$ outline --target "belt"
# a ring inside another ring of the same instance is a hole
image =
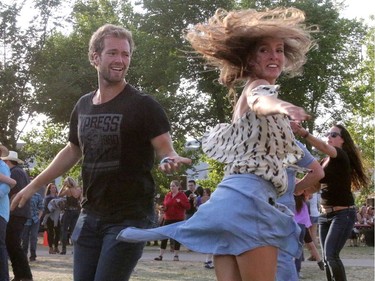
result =
[[[349,209],[354,209],[357,207],[354,205],[350,206],[321,206],[322,213],[326,213],[325,214],[338,211]]]

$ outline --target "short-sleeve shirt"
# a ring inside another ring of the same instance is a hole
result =
[[[278,114],[267,116],[259,116],[251,109],[259,96],[272,96],[277,97],[278,85],[264,85],[256,87],[252,91],[249,106],[250,110],[237,120],[230,124],[219,124],[203,136],[202,143],[203,151],[210,157],[226,164],[225,174],[238,174],[251,173],[261,177],[271,182],[274,186],[278,195],[282,195],[287,190],[287,182],[286,167],[297,162],[303,155],[302,150],[296,145],[294,136],[290,127],[289,119],[284,115]]]
[[[354,199],[353,195],[351,191],[351,167],[349,158],[346,152],[342,148],[335,147],[337,152],[337,156],[335,158],[329,157],[328,163],[323,167],[325,175],[323,179],[320,180],[321,186],[321,204],[325,206],[349,206],[354,205]]]
[[[113,99],[105,103],[96,105],[92,102],[95,92],[88,93],[78,101],[71,115],[69,141],[80,147],[83,155],[82,168],[83,192],[82,207],[107,218],[111,221],[116,221],[124,219],[135,219],[147,217],[147,213],[153,212],[153,201],[155,189],[151,172],[154,162],[154,150],[151,143],[152,139],[169,131],[170,125],[166,115],[159,103],[149,95],[142,93],[127,83],[122,92]]]
[[[0,183],[0,215],[7,223],[9,220],[9,216],[10,208],[9,203],[10,203],[8,195],[9,191],[10,193],[10,188],[8,184],[1,182]],[[10,177],[10,170],[8,166],[4,161],[0,159],[0,173],[6,176]]]
[[[30,183],[30,179],[28,175],[22,167],[18,165],[15,166],[11,168],[10,167],[11,174],[11,178],[15,180],[17,182],[16,184],[11,190],[8,195],[10,199],[29,184]],[[11,216],[29,218],[31,217],[30,206],[30,199],[26,201],[26,203],[20,208],[16,208],[12,211],[10,213]]]

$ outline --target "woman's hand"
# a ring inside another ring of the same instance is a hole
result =
[[[299,122],[291,121],[290,124],[292,130],[295,135],[305,138],[308,133],[308,131],[302,127],[300,123]]]
[[[299,107],[287,102],[281,101],[279,104],[279,109],[280,113],[288,115],[293,121],[303,121],[311,119],[311,116],[305,112],[305,111],[303,108]]]

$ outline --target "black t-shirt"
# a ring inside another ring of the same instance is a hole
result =
[[[30,181],[29,177],[22,167],[21,167],[17,165],[9,169],[11,173],[11,178],[15,180],[17,182],[15,186],[11,189],[8,195],[10,200],[19,192],[30,183]],[[31,200],[30,199],[26,201],[26,203],[20,208],[16,208],[12,211],[10,213],[11,216],[15,216],[27,218],[31,218],[30,206],[30,202]]]
[[[143,218],[153,213],[153,201],[155,188],[151,172],[154,162],[154,150],[151,143],[151,139],[168,132],[170,127],[166,114],[158,102],[148,95],[142,93],[127,83],[123,91],[113,99],[103,104],[96,105],[92,103],[94,92],[85,95],[77,103],[71,115],[69,141],[80,147],[83,155],[82,169],[83,191],[82,207],[106,218],[110,221],[118,221],[124,219],[134,219]]]
[[[190,214],[190,215],[194,214],[197,210],[194,203],[195,199],[195,198],[190,199],[189,197],[193,192],[190,190],[188,190],[184,192],[186,196],[189,200],[190,205],[190,209],[186,210],[186,214]],[[195,195],[195,192],[194,193]]]
[[[329,163],[324,167],[325,177],[319,181],[323,184],[321,192],[321,204],[327,206],[349,206],[354,205],[354,199],[353,195],[351,191],[351,167],[349,158],[346,152],[340,148],[335,147],[337,152],[337,158],[329,158]]]

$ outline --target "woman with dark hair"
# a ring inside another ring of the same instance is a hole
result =
[[[57,198],[58,191],[56,185],[53,183],[49,183],[46,188],[45,193],[44,201],[43,202],[44,208],[44,212],[43,216],[44,216],[43,222],[42,224],[46,226],[47,230],[48,243],[49,247],[49,254],[55,254],[60,252],[58,248],[58,244],[60,239],[60,222],[59,217],[56,221],[50,216],[50,212],[51,212],[48,207],[49,204],[52,200]]]
[[[292,122],[292,127],[295,134],[300,136],[306,140],[317,149],[327,155],[321,162],[326,176],[320,180],[321,194],[321,207],[322,213],[319,219],[319,232],[321,244],[323,248],[323,256],[326,268],[327,281],[335,280],[346,281],[346,275],[344,266],[339,256],[340,253],[351,233],[355,222],[356,212],[352,190],[358,190],[362,187],[368,185],[368,178],[365,173],[360,154],[349,133],[342,125],[334,125],[327,134],[328,139],[327,143],[320,139],[315,137],[298,124]]]
[[[66,253],[66,249],[68,242],[68,236],[72,233],[78,219],[80,212],[80,204],[82,193],[82,189],[72,177],[68,177],[63,181],[63,186],[60,191],[58,195],[60,197],[66,197],[66,202],[64,212],[61,223],[62,223],[61,234],[62,249],[60,254],[65,255]]]

